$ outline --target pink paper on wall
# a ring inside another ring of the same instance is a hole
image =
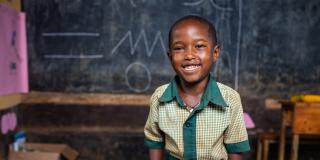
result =
[[[244,117],[245,125],[247,129],[254,128],[255,126],[255,125],[250,115],[249,114],[244,112]]]
[[[1,133],[5,135],[6,134],[10,131],[14,131],[16,129],[17,123],[17,117],[15,113],[14,112],[10,112],[5,114],[1,117]]]
[[[26,30],[25,13],[21,13],[15,10],[4,5],[0,5],[0,95],[5,95],[15,93],[23,93],[28,92],[28,77],[27,54]]]

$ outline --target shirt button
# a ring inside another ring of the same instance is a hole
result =
[[[188,121],[185,125],[186,127],[190,127],[191,125]]]

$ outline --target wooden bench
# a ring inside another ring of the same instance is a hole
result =
[[[278,134],[277,134],[273,132],[260,132],[262,133],[257,133],[257,155],[256,160],[268,160],[269,150],[269,144],[277,142],[278,138]]]

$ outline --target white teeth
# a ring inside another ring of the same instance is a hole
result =
[[[184,69],[188,71],[194,70],[198,68],[200,66],[196,65],[189,65],[191,66],[186,66]]]

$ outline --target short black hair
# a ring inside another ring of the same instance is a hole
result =
[[[186,20],[194,20],[204,24],[208,26],[208,36],[213,40],[211,41],[215,44],[217,44],[218,40],[217,42],[216,30],[214,26],[211,22],[204,18],[199,16],[193,15],[187,15],[189,16],[185,16],[179,19],[170,27],[168,40],[168,44],[169,50],[172,40],[172,32],[177,25],[182,22]]]

